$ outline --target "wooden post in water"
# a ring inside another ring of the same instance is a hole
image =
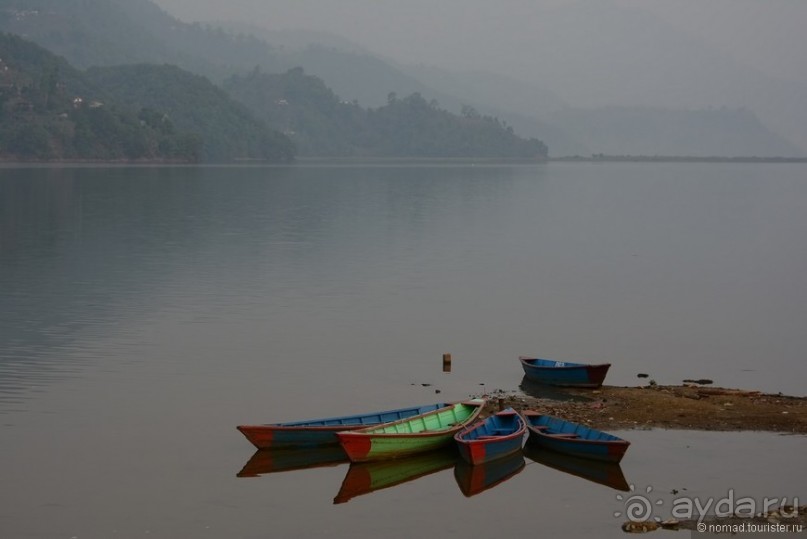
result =
[[[451,354],[443,354],[442,358],[443,372],[451,372],[451,360],[452,362]]]

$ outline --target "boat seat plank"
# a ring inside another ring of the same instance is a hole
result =
[[[549,436],[557,438],[568,438],[570,439],[579,438],[579,435],[571,433],[559,433],[555,434],[547,434],[547,436]]]

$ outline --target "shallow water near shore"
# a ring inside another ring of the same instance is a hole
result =
[[[764,498],[786,498],[789,503],[802,492],[807,473],[801,463],[806,438],[765,433],[714,433],[691,431],[617,431],[633,443],[620,467],[626,481],[635,489],[630,492],[594,481],[603,474],[597,464],[574,474],[526,457],[526,465],[501,483],[470,497],[463,494],[457,463],[439,457],[434,471],[425,468],[422,476],[404,466],[399,475],[414,474],[414,478],[385,488],[384,479],[376,477],[377,489],[344,495],[351,468],[347,463],[247,477],[236,477],[254,453],[246,443],[232,444],[229,436],[209,432],[205,445],[195,448],[168,439],[152,445],[120,442],[118,446],[93,450],[75,436],[37,436],[43,443],[35,447],[3,444],[3,459],[22,451],[25,465],[5,469],[2,499],[4,528],[14,537],[288,537],[469,537],[497,537],[528,532],[539,521],[544,534],[553,537],[619,537],[631,494],[639,494],[651,501],[652,515],[668,519],[676,499],[687,497],[706,505],[711,500],[753,498],[761,505]],[[48,439],[69,440],[58,447],[48,447]]]
[[[607,384],[633,385],[641,371],[662,384],[707,377],[722,385],[804,396],[806,328],[807,165],[585,163],[535,165],[472,165],[240,167],[0,167],[0,530],[12,537],[177,537],[465,536],[475,531],[490,537],[533,529],[532,515],[561,537],[620,535],[616,490],[530,461],[517,475],[481,494],[466,499],[451,468],[333,505],[348,468],[346,464],[246,478],[235,477],[254,453],[234,425],[370,411],[517,389],[523,375],[516,356],[533,354],[565,361],[612,362]],[[624,431],[633,444],[621,466],[627,482],[668,494],[673,489],[720,497],[731,487],[744,496],[796,496],[807,478],[800,462],[806,439],[772,434]],[[486,510],[516,511],[524,518],[486,520]],[[440,373],[442,352],[454,355],[452,374]]]

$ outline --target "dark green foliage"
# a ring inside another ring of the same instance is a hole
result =
[[[189,74],[175,67],[145,65],[93,70],[87,74],[77,71],[63,60],[16,36],[0,33],[0,159],[176,160],[181,161],[215,160],[220,161],[242,158],[282,161],[293,160],[294,149],[290,139],[269,129],[205,78]]]
[[[547,156],[547,146],[535,139],[525,140],[515,135],[511,129],[495,118],[481,115],[470,107],[464,107],[461,117],[442,110],[436,102],[427,102],[418,92],[400,100],[394,92],[389,93],[387,105],[374,109],[363,109],[355,102],[343,102],[318,78],[306,75],[300,67],[281,74],[266,74],[257,69],[243,77],[233,77],[225,82],[225,89],[255,112],[271,126],[288,134],[295,141],[303,155],[330,156],[431,157],[480,157],[541,159]]]
[[[195,133],[202,139],[201,158],[207,161],[223,161],[235,158],[289,161],[294,157],[294,146],[288,138],[267,128],[263,123],[255,119],[244,106],[235,102],[222,90],[211,83],[204,77],[192,74],[174,66],[140,64],[105,68],[93,68],[87,71],[87,78],[98,86],[104,88],[119,103],[136,110],[144,109],[151,110],[143,120],[149,125],[161,130],[166,129],[165,122],[179,130]],[[164,114],[158,122],[152,111],[159,111]]]
[[[356,130],[362,126],[363,112],[357,105],[341,103],[332,91],[319,79],[305,75],[301,69],[295,68],[284,74],[266,74],[257,69],[244,77],[233,77],[225,83],[225,89],[235,98],[251,109],[269,125],[286,134],[294,141],[302,155],[338,156],[355,155],[359,150],[351,139]]]
[[[80,73],[64,61],[35,45],[15,36],[0,34],[0,128],[0,159],[39,160],[74,159],[103,160],[165,160],[196,161],[199,156],[198,144],[190,144],[187,135],[175,135],[172,130],[154,128],[128,110],[120,109],[105,100],[106,92],[98,90]]]
[[[372,147],[374,154],[386,156],[521,158],[540,159],[547,157],[547,147],[536,139],[525,140],[515,135],[512,129],[502,124],[497,118],[481,115],[471,107],[463,107],[461,116],[452,114],[429,103],[419,94],[415,93],[403,99],[391,99],[386,106],[368,110],[368,134],[375,135],[372,139],[365,139],[364,143]]]
[[[17,155],[25,155],[40,159],[45,159],[50,157],[52,153],[50,142],[50,134],[44,127],[34,124],[16,125],[7,131],[0,132],[0,140],[4,140],[4,145],[8,150],[9,153]]]

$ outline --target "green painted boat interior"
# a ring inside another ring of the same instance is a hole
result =
[[[391,423],[372,429],[363,430],[362,433],[379,434],[414,434],[427,431],[430,432],[450,429],[466,421],[477,411],[479,407],[463,403],[459,403],[449,408],[443,409],[429,414],[420,416]]]

